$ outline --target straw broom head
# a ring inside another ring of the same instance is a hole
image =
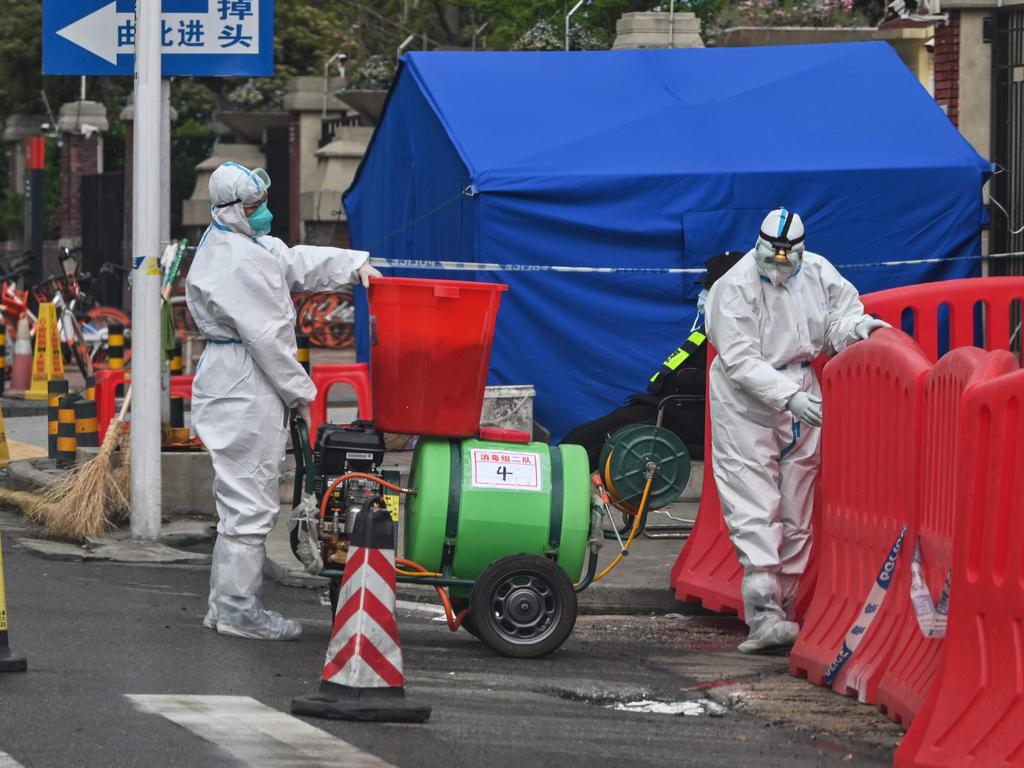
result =
[[[119,485],[112,463],[112,456],[119,444],[126,425],[120,416],[110,426],[99,451],[95,457],[76,469],[48,490],[43,499],[49,509],[43,520],[45,535],[56,539],[77,542],[89,537],[98,537],[113,527],[112,517],[122,515],[128,506],[126,495]]]

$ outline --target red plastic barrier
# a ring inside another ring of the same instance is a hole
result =
[[[311,406],[310,440],[314,443],[318,426],[327,420],[327,396],[332,385],[345,382],[354,389],[357,397],[360,419],[373,420],[373,404],[371,392],[369,367],[361,362],[356,364],[331,364],[314,366],[311,375],[317,394]]]
[[[1021,501],[1024,491],[1024,370],[971,388],[965,395],[961,417],[962,461],[958,468],[957,529],[949,618],[943,660],[924,705],[896,753],[896,766],[973,768],[983,766],[1021,766],[1024,760],[1024,529]]]
[[[933,600],[937,600],[942,591],[953,560],[956,502],[956,468],[968,457],[961,456],[960,415],[964,391],[971,386],[1017,370],[1016,358],[1007,351],[987,352],[978,348],[966,347],[951,351],[940,360],[925,377],[921,397],[921,451],[917,462],[920,469],[916,512],[924,575]],[[912,611],[907,613],[904,625],[899,628],[890,663],[882,676],[878,690],[878,706],[892,719],[905,725],[910,723],[923,704],[941,659],[943,638],[928,638],[921,632]],[[914,541],[906,541],[904,557],[912,556]],[[890,596],[903,602],[909,601],[909,594],[900,593]]]
[[[789,660],[791,673],[823,685],[825,672],[840,651],[846,634],[860,614],[866,597],[903,525],[909,526],[907,541],[914,540],[915,481],[918,432],[919,389],[931,365],[913,340],[899,330],[882,329],[865,342],[853,345],[826,366],[823,384],[826,429],[822,436],[822,492],[824,504],[820,525],[814,530],[819,567],[816,591]],[[909,557],[904,553],[895,570],[889,593],[855,654],[834,682],[835,689],[869,702],[875,701],[877,686],[896,639],[892,628],[904,625],[910,601],[897,599],[909,593]]]
[[[949,312],[949,349],[975,344],[975,307],[980,301],[985,307],[983,325],[984,348],[992,350],[1009,348],[1009,342],[1015,326],[1011,327],[1011,306],[1014,301],[1024,302],[1024,277],[995,277],[954,280],[891,289],[866,295],[863,299],[867,311],[880,317],[900,329],[904,312],[909,309],[914,315],[913,335],[930,361],[938,360],[940,335],[939,312],[941,307],[946,306]]]

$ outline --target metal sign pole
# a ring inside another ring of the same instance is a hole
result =
[[[131,426],[131,528],[133,537],[152,540],[159,538],[161,523],[160,327],[159,323],[161,191],[161,62],[162,40],[160,0],[138,0],[136,8],[133,175],[133,269],[132,298],[133,338]]]

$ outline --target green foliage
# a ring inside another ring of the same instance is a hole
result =
[[[389,87],[396,71],[395,62],[392,57],[379,54],[375,54],[366,58],[362,62],[348,78],[347,89],[358,90],[383,90]]]
[[[524,33],[514,44],[513,49],[523,51],[538,51],[561,50],[565,49],[565,37],[564,28],[556,29],[555,25],[547,21],[540,21]],[[595,40],[588,30],[578,24],[571,23],[569,33],[569,44],[572,50],[590,50],[608,47]]]

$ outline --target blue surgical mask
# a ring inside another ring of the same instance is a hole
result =
[[[259,208],[247,217],[251,230],[255,236],[260,236],[268,234],[271,228],[273,216],[266,203],[262,203]]]

